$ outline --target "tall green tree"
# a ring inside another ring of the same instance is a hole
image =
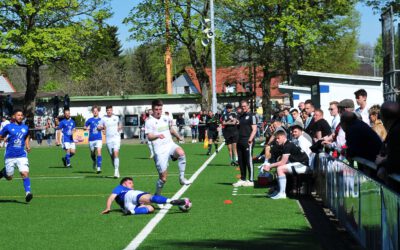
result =
[[[61,59],[71,63],[80,61],[82,53],[86,43],[86,37],[90,36],[94,31],[95,24],[93,20],[99,19],[103,19],[110,16],[108,0],[48,0],[44,1],[32,0],[0,0],[0,63],[2,66],[11,65],[17,65],[26,68],[26,91],[24,99],[24,110],[28,118],[32,120],[35,107],[35,99],[40,81],[40,67],[46,64],[50,64]]]
[[[310,0],[298,1],[285,1],[273,0],[269,1],[259,0],[223,0],[219,2],[219,12],[221,15],[221,26],[225,30],[226,37],[228,41],[233,41],[244,50],[248,51],[249,59],[263,67],[264,76],[262,80],[263,96],[263,107],[266,115],[270,115],[270,79],[273,75],[275,70],[283,70],[289,77],[294,70],[301,67],[305,62],[305,58],[315,47],[326,43],[336,36],[338,26],[337,23],[344,16],[349,15],[354,8],[355,1],[344,1],[340,0],[324,1],[314,1]]]
[[[201,102],[202,108],[207,109],[211,106],[211,100],[210,81],[205,69],[207,67],[210,55],[210,48],[201,46],[200,42],[204,35],[202,32],[203,28],[200,20],[207,18],[209,14],[209,1],[195,0],[187,0],[183,1],[177,0],[169,0],[170,26],[170,40],[165,42],[173,46],[182,46],[186,48],[189,55],[191,65],[194,69],[201,86],[202,98]],[[133,26],[130,30],[132,33],[131,37],[138,41],[149,42],[165,39],[166,35],[165,22],[165,2],[157,0],[144,0],[132,9],[129,16],[123,21]]]

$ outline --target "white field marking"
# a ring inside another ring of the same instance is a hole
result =
[[[133,250],[137,249],[140,245],[147,237],[153,230],[157,225],[163,218],[167,213],[168,211],[172,206],[173,205],[169,204],[164,206],[164,208],[159,211],[141,231],[129,244],[125,249],[126,250]],[[215,151],[210,158],[205,161],[201,167],[193,174],[189,180],[189,181],[193,183],[200,174],[216,156],[216,155]],[[183,185],[175,194],[171,199],[173,200],[175,199],[179,199],[190,186],[191,185]],[[226,143],[222,143],[218,149],[219,152],[225,144]]]

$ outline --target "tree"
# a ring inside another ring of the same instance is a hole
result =
[[[381,12],[387,9],[391,6],[393,6],[393,9],[395,13],[399,13],[400,11],[400,2],[397,0],[361,0],[361,2],[362,2],[369,6],[373,7],[373,9],[377,12]]]
[[[200,83],[202,95],[201,105],[203,109],[209,109],[211,106],[211,99],[210,82],[209,77],[206,73],[205,69],[209,60],[210,48],[201,46],[200,41],[204,34],[202,34],[202,28],[201,20],[208,16],[209,6],[209,1],[193,0],[187,0],[183,1],[177,0],[169,0],[170,26],[170,37],[175,38],[168,41],[163,40],[170,45],[175,46],[184,46],[188,51],[190,62],[195,71],[196,76]],[[129,16],[123,22],[133,25],[129,32],[132,32],[131,37],[138,41],[149,42],[165,39],[165,6],[164,1],[154,0],[144,0],[132,9]]]
[[[0,48],[0,63],[3,67],[9,65],[17,65],[26,68],[26,91],[24,101],[24,110],[28,119],[33,119],[33,114],[35,107],[35,99],[40,81],[40,67],[46,64],[51,64],[56,61],[60,60],[64,60],[69,63],[78,62],[86,43],[86,38],[94,32],[94,19],[103,19],[110,16],[108,9],[107,0],[49,0],[45,1],[31,0],[0,0],[0,27],[1,31],[0,36],[1,43]]]
[[[219,12],[221,15],[220,25],[225,31],[227,42],[234,42],[241,49],[248,51],[248,59],[262,66],[263,70],[262,89],[263,87],[263,106],[265,114],[269,117],[270,113],[270,79],[275,73],[274,71],[283,69],[290,79],[290,73],[304,65],[306,56],[318,45],[326,44],[334,37],[336,37],[338,28],[337,22],[344,16],[349,15],[354,8],[355,1],[343,1],[339,0],[327,1],[274,1],[252,0],[224,0],[219,2]]]

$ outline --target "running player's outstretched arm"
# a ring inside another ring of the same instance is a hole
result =
[[[170,131],[171,135],[175,136],[179,141],[182,141],[182,139],[178,133],[171,127],[170,126]]]
[[[115,199],[117,195],[116,194],[112,194],[108,197],[106,205],[106,209],[102,211],[102,214],[108,214],[110,212],[112,203]]]

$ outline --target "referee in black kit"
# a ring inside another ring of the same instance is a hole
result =
[[[257,130],[257,121],[256,117],[249,109],[249,105],[247,101],[243,100],[241,103],[242,113],[238,114],[239,120],[239,134],[237,146],[238,160],[240,168],[241,176],[240,180],[233,184],[234,187],[238,187],[242,186],[246,187],[250,187],[254,186],[253,177],[252,149],[254,145],[254,140]],[[246,181],[246,170],[249,175],[249,179]]]

